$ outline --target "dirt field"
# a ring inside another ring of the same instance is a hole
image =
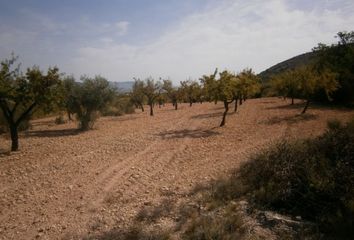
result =
[[[301,110],[302,105],[290,106],[288,102],[275,98],[248,100],[240,107],[237,114],[228,114],[226,126],[222,128],[217,127],[221,120],[222,106],[207,103],[190,106],[182,104],[177,112],[169,105],[160,109],[156,108],[154,117],[150,117],[147,112],[141,113],[138,109],[136,114],[114,117],[101,118],[95,126],[95,130],[83,133],[77,132],[75,122],[56,126],[50,118],[33,122],[33,129],[20,137],[20,152],[0,155],[0,239],[78,239],[129,226],[142,207],[155,205],[167,199],[176,202],[183,198],[188,198],[188,193],[196,184],[205,182],[227,173],[254,152],[272,142],[284,137],[305,137],[317,135],[324,131],[327,119],[337,118],[344,121],[354,116],[354,111],[310,107],[308,113],[303,116],[297,115]],[[0,147],[2,151],[9,148],[9,140],[1,136]]]

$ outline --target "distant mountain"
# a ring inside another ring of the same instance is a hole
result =
[[[127,81],[123,82],[110,82],[110,85],[115,88],[119,91],[125,93],[126,93],[131,91],[134,83],[134,81]]]
[[[316,53],[314,52],[309,52],[294,57],[279,63],[273,66],[258,74],[258,75],[262,80],[263,83],[267,83],[268,81],[271,77],[272,76],[284,71],[294,69],[303,65],[306,65],[312,62],[316,57]]]

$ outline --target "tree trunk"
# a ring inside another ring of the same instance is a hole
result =
[[[294,105],[294,98],[292,96],[291,101],[291,105]]]
[[[144,108],[142,104],[140,105],[142,112],[144,112]]]
[[[72,121],[72,119],[70,111],[67,111],[68,119],[70,121]]]
[[[174,103],[175,109],[176,111],[178,108],[178,103],[176,102]]]
[[[226,116],[228,112],[229,108],[228,105],[230,104],[226,101],[224,101],[224,108],[225,110],[223,114],[222,122],[220,123],[220,127],[224,126],[226,121]]]
[[[19,147],[18,138],[18,129],[16,124],[11,124],[10,127],[11,140],[12,142],[11,147],[11,151],[17,151]]]
[[[241,106],[243,103],[243,101],[242,96],[239,101],[240,103]]]
[[[150,104],[150,116],[151,116],[155,115],[153,113],[153,104]]]
[[[234,112],[237,112],[238,105],[236,104],[238,104],[238,100],[236,97],[235,99]]]
[[[305,106],[301,114],[304,114],[308,108],[309,104],[310,104],[310,100],[308,99],[306,102]]]
[[[190,107],[192,107],[193,102],[191,100],[190,103]]]

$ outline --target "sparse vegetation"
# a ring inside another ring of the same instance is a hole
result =
[[[254,195],[254,200],[262,205],[295,215],[299,215],[305,218],[318,222],[321,226],[323,231],[340,231],[336,233],[350,234],[354,237],[353,224],[354,209],[352,204],[354,200],[354,192],[352,187],[354,183],[353,177],[354,169],[353,160],[354,144],[354,120],[343,126],[339,121],[333,121],[328,124],[328,130],[321,136],[314,139],[293,141],[294,142],[282,142],[256,156],[241,168],[241,177]]]
[[[354,32],[339,32],[339,43],[329,46],[322,44],[313,49],[311,61],[280,71],[271,77],[271,94],[291,99],[291,106],[274,98],[260,101],[247,99],[259,96],[263,87],[258,76],[249,67],[236,74],[227,70],[202,76],[199,83],[191,79],[180,82],[180,86],[174,86],[172,80],[136,79],[131,92],[119,92],[103,76],[83,77],[77,82],[73,76],[64,76],[55,66],[44,73],[37,67],[28,68],[24,75],[16,64],[17,58],[13,56],[0,64],[0,130],[6,142],[11,138],[11,152],[19,149],[19,132],[23,131],[24,153],[12,153],[1,146],[0,158],[4,157],[5,170],[0,173],[1,180],[6,180],[4,186],[0,186],[0,206],[9,225],[0,225],[0,233],[6,232],[6,238],[13,235],[13,226],[19,222],[26,227],[48,220],[43,217],[57,214],[61,208],[71,208],[68,217],[85,222],[79,232],[84,235],[87,222],[90,231],[85,239],[175,239],[249,239],[258,238],[248,221],[250,217],[258,223],[267,221],[266,212],[288,217],[280,220],[300,227],[281,232],[278,228],[271,231],[280,238],[294,238],[318,236],[322,238],[354,239],[354,120],[346,123],[330,120],[323,134],[327,113],[349,117],[351,110],[318,109],[310,114],[305,114],[311,102],[324,99],[347,105],[353,104]],[[52,204],[53,212],[38,213],[43,219],[33,220],[27,208],[33,202]],[[161,118],[154,119],[141,112],[133,117],[114,118],[126,114],[134,113],[137,107],[143,112],[145,103],[150,107],[149,115],[154,116],[154,108],[158,103]],[[52,236],[72,226],[52,224],[58,220],[49,219],[51,227],[39,228],[37,238],[46,230]],[[71,121],[76,118],[79,130],[90,130],[101,115],[110,116],[102,120],[102,131],[93,131],[82,134]],[[231,103],[234,103],[234,119],[228,118],[230,126],[222,128],[214,127],[216,118],[222,117],[219,127],[225,126]],[[302,114],[295,114],[298,104],[293,104],[296,97],[305,101]],[[232,175],[225,174],[230,168],[230,162],[236,163]],[[222,102],[223,106],[201,103],[205,102]],[[88,143],[76,148],[77,142]],[[217,174],[223,174],[222,178],[214,180]],[[75,184],[66,184],[76,177]],[[47,119],[36,119],[35,113],[42,117]],[[12,216],[10,211],[16,211],[17,216]],[[274,139],[279,142],[268,146]],[[95,187],[84,186],[88,182]],[[28,231],[20,228],[18,233]],[[268,111],[261,117],[261,111]],[[167,185],[161,188],[161,182]]]

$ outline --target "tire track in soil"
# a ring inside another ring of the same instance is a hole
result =
[[[154,176],[158,175],[177,153],[183,151],[189,143],[190,139],[185,139],[179,143],[177,148],[167,140],[162,139],[159,135],[148,147],[121,161],[105,170],[104,172],[98,175],[94,185],[99,185],[99,191],[94,194],[97,197],[93,199],[90,205],[90,211],[94,211],[104,205],[104,201],[107,196],[112,193],[115,187],[119,186],[119,191],[124,193],[127,188],[131,191],[136,192],[145,188],[144,182],[149,182]],[[185,118],[189,119],[189,115],[179,118],[177,123],[165,130],[166,132],[184,130],[187,122]],[[140,168],[139,175],[144,176],[144,181],[128,181],[134,174],[130,172],[135,168]],[[197,126],[192,127],[188,125],[188,130],[192,131],[197,129]],[[160,150],[164,151],[156,151],[156,149]],[[162,123],[160,120],[158,124]]]

